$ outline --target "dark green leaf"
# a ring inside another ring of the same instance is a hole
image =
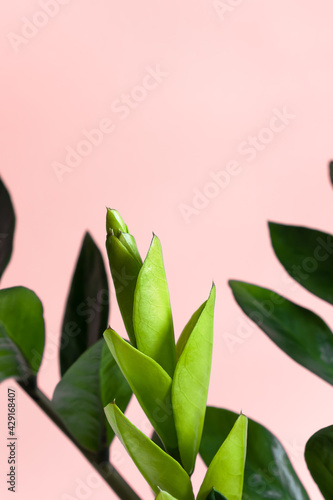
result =
[[[332,500],[333,496],[333,426],[329,426],[322,429],[315,433],[307,442],[305,450],[305,460],[313,478],[317,484],[321,492],[326,500]]]
[[[15,215],[13,206],[11,200],[10,196],[4,184],[0,177],[0,279],[8,264],[12,253],[14,232],[15,228]]]
[[[194,500],[191,482],[189,477],[177,461],[167,454],[140,431],[126,418],[115,404],[109,404],[105,409],[106,414],[111,426],[145,479],[149,484],[157,496],[160,489],[167,492],[178,500]]]
[[[265,498],[284,500],[310,500],[297,476],[282,446],[276,437],[258,423],[248,419],[248,432],[247,451],[243,495],[243,500],[261,500]],[[208,467],[221,444],[225,440],[238,417],[236,413],[219,408],[209,407],[207,409],[203,434],[200,449],[200,454]]]
[[[72,281],[67,301],[62,327],[60,355],[60,359],[61,375],[63,375],[88,347],[92,346],[103,334],[108,325],[109,303],[109,295],[107,278],[102,256],[98,248],[88,232],[84,238]]]
[[[302,307],[267,289],[246,283],[235,281],[229,281],[230,285],[237,302],[242,309],[279,347],[296,361],[331,384],[333,384],[333,334],[323,320],[311,311]]]
[[[53,404],[69,430],[81,446],[92,452],[99,453],[108,448],[114,434],[105,417],[104,406],[115,399],[124,411],[130,399],[132,392],[106,345],[104,339],[100,339],[74,362],[57,385],[53,397]]]
[[[323,232],[303,227],[285,225],[274,223],[269,223],[270,234],[273,247],[277,257],[288,273],[299,283],[308,290],[319,297],[333,304],[333,236]]]
[[[225,496],[218,492],[214,489],[213,489],[210,494],[206,497],[206,500],[227,500]]]
[[[240,415],[234,424],[228,435],[224,440],[209,464],[206,474],[197,496],[197,500],[205,500],[213,488],[224,493],[229,500],[242,500],[243,485],[247,443],[247,436],[248,420],[244,415]]]
[[[14,377],[25,380],[29,377],[37,374],[42,358],[44,346],[44,329],[43,308],[41,303],[35,293],[28,289],[23,287],[16,287],[0,290],[0,381],[10,377]]]

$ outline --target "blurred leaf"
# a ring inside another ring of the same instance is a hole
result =
[[[217,492],[214,488],[208,496],[207,496],[206,500],[227,500],[225,496],[218,492]]]
[[[288,273],[299,283],[305,288],[314,294],[332,304],[333,304],[333,236],[323,232],[303,227],[285,225],[274,223],[269,223],[270,234],[273,247],[277,257]]]
[[[1,290],[0,291],[0,381],[10,377],[13,377],[25,380],[29,377],[37,374],[42,358],[44,346],[44,337],[45,333],[42,304],[34,292],[24,287],[15,287]]]
[[[284,500],[310,500],[294,470],[283,447],[275,436],[257,422],[248,419],[248,431],[247,450],[243,494],[243,500],[260,500],[264,498]],[[204,429],[200,449],[200,454],[208,467],[218,450],[219,444],[225,440],[238,417],[236,413],[221,408],[207,407]]]
[[[195,324],[192,322],[190,334],[180,356],[176,366],[172,387],[172,403],[174,411],[174,416],[178,439],[178,444],[182,463],[186,471],[191,474],[194,468],[196,457],[199,449],[204,420],[209,383],[212,353],[214,308],[215,298],[215,286],[213,285],[208,299],[205,303]]]
[[[115,399],[124,411],[128,405],[132,392],[105,344],[104,339],[100,340],[83,353],[71,366],[57,385],[53,397],[53,403],[57,411],[62,418],[68,429],[82,447],[97,454],[108,448],[114,434],[107,421],[104,412],[104,406]]]
[[[178,500],[194,500],[194,496],[190,479],[180,464],[162,450],[132,424],[126,418],[115,404],[109,404],[105,409],[106,414],[110,424],[143,476],[157,495],[160,489],[167,492]]]
[[[72,280],[65,311],[62,327],[60,357],[61,375],[63,375],[68,369],[81,355],[85,351],[102,337],[104,330],[108,327],[109,304],[109,295],[107,278],[102,256],[98,248],[89,233],[86,232],[82,245]]]
[[[155,430],[154,430],[152,434],[150,439],[158,446],[164,451],[166,451],[165,447],[163,443],[158,435]]]
[[[146,258],[140,271],[138,278],[134,296],[133,321],[136,340],[138,349],[161,365],[172,378],[174,371],[176,360],[173,324],[170,302],[168,287],[165,274],[161,246],[158,238],[154,236]]]
[[[15,228],[15,215],[14,210],[9,193],[6,188],[6,187],[0,177],[0,279],[10,260],[12,252],[13,246],[13,240]]]
[[[104,336],[108,346],[115,360],[122,371],[149,420],[159,435],[167,449],[171,452],[177,448],[177,438],[171,402],[171,390],[172,380],[169,376],[158,363],[132,346],[111,329],[105,331]]]
[[[329,174],[331,183],[333,184],[333,162],[332,160],[329,164]]]
[[[329,426],[322,429],[315,433],[307,442],[305,450],[305,459],[308,467],[313,478],[317,484],[321,492],[326,500],[332,500],[333,496],[333,426]]]
[[[229,283],[237,302],[244,312],[248,316],[285,352],[300,364],[333,385],[333,334],[323,320],[311,311],[302,307],[267,289],[239,281],[230,281]]]
[[[206,475],[198,493],[197,500],[205,500],[213,488],[220,492],[230,500],[242,500],[242,496],[247,442],[247,429],[248,423],[247,419],[244,415],[240,415],[237,419],[230,432],[214,456],[208,467]],[[217,438],[218,434],[215,441],[219,442]]]
[[[156,499],[154,500],[177,500],[177,499],[168,493],[164,491],[161,490],[156,497]]]

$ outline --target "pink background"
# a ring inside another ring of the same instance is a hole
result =
[[[327,177],[327,163],[332,154],[333,99],[332,32],[332,2],[302,0],[273,2],[224,0],[230,10],[219,17],[210,0],[156,1],[64,1],[52,19],[39,14],[42,1],[18,0],[0,4],[1,98],[1,174],[12,195],[18,220],[13,259],[2,281],[3,288],[21,284],[33,289],[44,302],[47,331],[46,355],[39,376],[40,387],[50,396],[59,378],[56,345],[71,275],[84,231],[89,230],[105,254],[105,205],[118,208],[136,237],[141,253],[146,254],[153,230],[162,241],[177,336],[193,311],[207,296],[213,278],[217,286],[215,345],[209,403],[245,413],[274,431],[286,448],[312,499],[322,499],[307,470],[301,453],[310,434],[333,422],[332,397],[330,386],[295,363],[272,344],[258,329],[251,325],[248,337],[231,347],[226,334],[236,335],[243,316],[226,284],[229,278],[242,279],[272,288],[321,314],[333,326],[332,308],[290,281],[273,254],[268,235],[266,220],[307,225],[332,232],[333,193]],[[52,500],[76,498],[77,480],[91,483],[92,468],[60,432],[22,392],[18,390],[18,478],[16,500]],[[84,138],[82,130],[96,128],[105,117],[113,121],[115,129],[72,170],[58,179],[52,166],[55,161],[64,163],[67,146],[75,147]],[[215,191],[216,196],[186,224],[179,206],[192,203],[194,192],[209,190],[210,171],[224,170],[233,159],[239,163],[239,171],[226,186]],[[125,117],[110,108],[123,93],[141,92],[135,88],[157,64],[168,75]],[[150,490],[117,441],[112,448],[117,466],[146,500],[151,498]],[[284,109],[295,118],[272,138],[261,130],[271,122],[275,108]],[[237,148],[251,135],[271,140],[252,160]],[[15,51],[9,33],[21,34],[24,17],[42,24],[27,43],[19,41]],[[1,415],[0,432],[5,437],[7,387],[14,384],[7,381],[0,386]],[[84,497],[101,500],[116,498],[103,482]],[[149,429],[137,405],[132,402],[128,416],[143,429]],[[120,333],[124,333],[114,299],[111,323]],[[194,482],[197,490],[205,470],[199,460]],[[7,470],[4,440],[0,444],[1,471]],[[6,490],[2,474],[0,485],[2,498],[13,498]]]

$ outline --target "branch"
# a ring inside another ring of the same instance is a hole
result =
[[[72,442],[81,452],[90,463],[98,472],[118,496],[122,500],[141,500],[139,497],[120,474],[112,465],[108,459],[108,450],[98,456],[86,450],[80,445],[69,431],[61,418],[53,408],[52,403],[40,389],[33,384],[25,383],[23,381],[17,380],[19,385],[35,402],[59,428]]]

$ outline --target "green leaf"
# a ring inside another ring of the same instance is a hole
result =
[[[288,273],[299,283],[305,288],[314,294],[332,304],[333,304],[333,236],[324,232],[303,227],[285,225],[274,223],[269,223],[270,234],[273,247],[277,257]]]
[[[0,381],[10,377],[14,377],[25,380],[29,377],[37,374],[43,356],[45,329],[44,324],[42,304],[34,292],[24,287],[15,287],[1,290],[0,291]]]
[[[205,477],[198,494],[197,500],[205,500],[210,492],[214,488],[223,494],[230,500],[241,500],[242,498],[247,439],[247,429],[248,423],[247,419],[244,415],[240,415],[237,419],[232,429],[215,455],[210,463]]]
[[[126,418],[115,404],[109,404],[105,409],[106,414],[110,424],[143,476],[149,484],[156,495],[162,490],[167,492],[178,500],[194,500],[191,482],[189,477],[179,463],[162,450],[132,424]]]
[[[109,297],[107,277],[102,256],[98,248],[89,233],[86,232],[82,245],[72,280],[65,311],[62,327],[60,355],[60,361],[61,375],[63,375],[69,368],[81,355],[85,351],[102,337],[104,330],[108,327],[109,304]]]
[[[296,361],[306,368],[333,385],[333,334],[323,320],[311,311],[302,307],[267,289],[239,281],[230,281],[229,283],[237,302],[247,316],[253,320],[279,347]]]
[[[226,497],[214,489],[213,489],[209,495],[207,496],[206,500],[227,500]]]
[[[112,277],[115,289],[118,304],[126,330],[132,345],[136,347],[136,342],[133,324],[133,312],[134,294],[139,273],[142,266],[141,258],[137,259],[138,252],[130,251],[127,237],[121,232],[118,239],[113,233],[107,235],[106,246],[110,267]],[[133,236],[132,245],[136,246]]]
[[[261,500],[265,498],[284,500],[310,500],[293,468],[284,449],[277,438],[264,427],[249,418],[248,423],[248,431],[247,450],[243,494],[243,500]],[[200,454],[208,467],[218,450],[219,444],[225,440],[238,417],[236,413],[221,408],[207,407],[204,429],[200,449]]]
[[[163,367],[168,374],[172,377],[176,362],[175,345],[173,325],[169,294],[164,267],[161,246],[158,238],[154,236],[146,258],[140,271],[138,278],[134,296],[133,321],[137,346],[140,351],[152,358]]]
[[[173,416],[171,401],[171,391],[172,379],[163,369],[160,365],[151,358],[142,353],[125,341],[112,329],[108,329],[103,335],[111,352],[127,380],[145,413],[170,453],[177,449],[177,438]]]
[[[205,301],[193,314],[192,316],[184,328],[177,342],[176,346],[176,350],[177,360],[178,360],[183,351],[188,339],[190,336],[205,306],[207,301]]]
[[[175,497],[166,492],[161,490],[156,497],[156,499],[154,500],[178,500]]]
[[[333,488],[333,426],[331,425],[316,432],[307,442],[305,450],[305,459],[308,467],[313,478],[317,484],[322,494],[326,500],[332,500]]]
[[[3,182],[0,177],[0,279],[9,262],[11,257],[13,246],[13,241],[15,226],[15,215],[13,206],[11,200],[10,196]]]
[[[182,463],[186,471],[191,474],[194,468],[196,458],[199,448],[204,421],[210,374],[212,354],[214,306],[215,300],[215,287],[213,284],[208,300],[203,305],[200,315],[194,314],[197,320],[194,325],[191,317],[191,332],[183,349],[176,366],[172,388],[172,403],[174,411],[174,416],[178,439],[178,444]]]
[[[105,417],[104,406],[115,398],[124,411],[128,404],[132,392],[102,338],[100,340],[83,353],[72,365],[65,374],[56,387],[53,396],[53,404],[69,430],[80,445],[91,452],[100,453],[108,448],[114,435]]]

